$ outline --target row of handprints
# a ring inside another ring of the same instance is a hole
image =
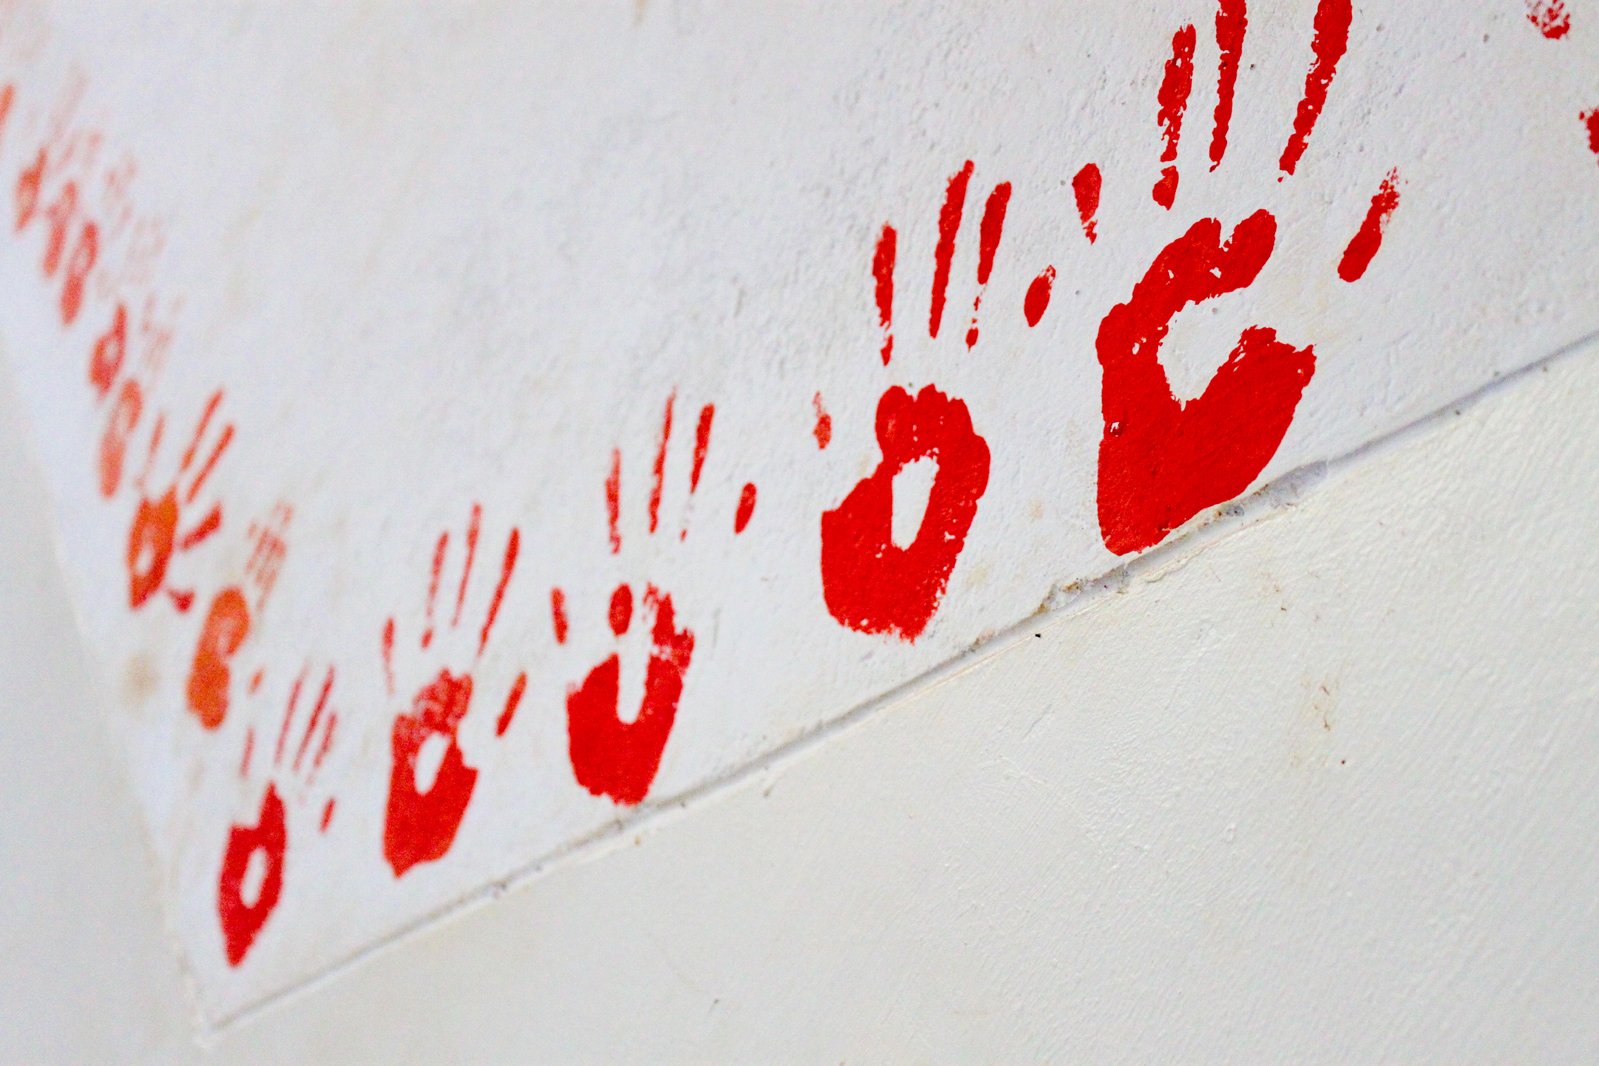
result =
[[[104,419],[92,478],[111,513],[126,519],[127,607],[135,615],[164,608],[196,618],[182,710],[197,730],[215,732],[266,673],[246,655],[284,561],[294,508],[284,501],[241,525],[215,489],[235,433],[219,386],[197,413],[159,410],[156,385],[173,340],[179,304],[156,291],[154,271],[165,241],[159,222],[138,215],[130,193],[136,166],[75,118],[85,89],[80,78],[54,104],[38,144],[16,144],[17,83],[0,86],[0,149],[11,198],[10,230],[30,249],[61,329],[79,349],[84,398]],[[1202,217],[1163,249],[1100,323],[1095,345],[1103,374],[1097,506],[1102,541],[1117,555],[1148,549],[1195,516],[1246,491],[1274,455],[1317,368],[1315,351],[1262,326],[1249,327],[1197,399],[1175,398],[1160,358],[1161,346],[1181,310],[1251,286],[1274,253],[1278,220],[1264,209],[1231,226]],[[876,405],[877,466],[820,517],[820,583],[828,613],[848,629],[914,642],[937,612],[989,483],[990,448],[963,401],[930,384],[915,392],[890,386]],[[413,642],[424,652],[453,632],[466,660],[429,676],[394,717],[382,854],[396,878],[448,855],[479,777],[456,738],[474,703],[474,671],[514,582],[521,532],[483,544],[483,510],[474,504],[458,539],[444,531],[433,544],[423,623],[408,633],[391,617],[377,624],[389,700],[396,698],[395,647]],[[293,820],[283,795],[305,797],[339,736],[335,667],[299,669],[281,714],[246,727],[239,774],[270,759],[272,776],[253,821],[232,825],[217,841],[216,911],[229,964],[242,964],[280,899],[292,833],[327,831],[335,812],[332,798]],[[621,806],[645,800],[672,732],[696,637],[667,590],[621,584],[612,593],[605,617],[618,640],[638,624],[649,633],[641,706],[626,717],[619,712],[621,661],[614,652],[566,688],[568,752],[574,783]],[[972,197],[973,162],[954,171],[939,209],[927,329],[934,339],[945,325],[955,245],[975,217],[978,247],[975,297],[963,324],[965,345],[976,346],[984,291],[1001,245],[1013,186],[1005,181]],[[1350,38],[1352,0],[1320,0],[1311,26],[1305,85],[1278,163],[1278,180],[1292,177],[1305,155]],[[1172,211],[1181,179],[1177,163],[1195,76],[1196,26],[1184,24],[1173,35],[1154,110],[1164,151],[1150,169],[1152,201]],[[1247,0],[1218,0],[1213,28],[1219,59],[1207,157],[1214,171],[1224,160],[1248,25]],[[713,434],[715,406],[680,413],[666,398],[647,507],[649,531],[657,531],[666,456],[675,432],[692,443],[689,493],[698,486]],[[1400,200],[1400,174],[1378,175],[1366,219],[1327,267],[1351,284],[1367,273]],[[861,277],[876,298],[884,366],[894,359],[897,229],[884,224]],[[180,557],[242,532],[249,548],[242,569],[218,587],[199,588],[182,581]],[[895,476],[922,459],[937,466],[915,536],[895,535]],[[1096,242],[1102,174],[1090,163],[1071,177],[1084,241]],[[1047,315],[1056,272],[1046,264],[1026,289],[1019,308],[1030,328]],[[597,504],[606,507],[612,553],[620,551],[621,453],[616,452]],[[1527,16],[1550,40],[1563,38],[1570,24],[1560,0],[1533,0]],[[510,729],[526,687],[525,671],[496,702],[496,736]],[[553,640],[567,641],[567,598],[559,587],[548,592]],[[730,521],[737,534],[754,520],[757,487],[745,484]],[[820,392],[813,396],[817,448],[831,443],[831,419]],[[1581,116],[1599,152],[1598,111]]]

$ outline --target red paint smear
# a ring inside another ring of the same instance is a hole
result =
[[[328,829],[334,813],[335,807],[335,798],[329,798],[326,802],[320,821],[320,832],[325,833]]]
[[[293,771],[298,772],[309,749],[311,740],[326,711],[327,705],[335,680],[335,669],[330,666],[327,672],[317,700],[292,764]]]
[[[387,690],[391,696],[395,691],[395,681],[393,665],[393,651],[395,636],[395,620],[391,617],[386,620],[382,635],[382,656]]]
[[[747,527],[752,517],[757,499],[757,489],[753,483],[746,483],[742,488],[736,510],[734,524],[734,534],[741,534]]]
[[[433,639],[435,605],[444,561],[448,547],[449,535],[447,531],[441,533],[437,541],[430,567],[430,577],[425,609],[425,628],[420,640],[420,646],[424,649],[429,647]]]
[[[1217,102],[1215,110],[1212,139],[1210,147],[1211,170],[1216,171],[1226,152],[1242,52],[1248,26],[1246,0],[1219,0],[1215,23],[1215,32],[1219,55]]]
[[[1390,171],[1373,197],[1364,221],[1344,252],[1338,267],[1338,274],[1345,282],[1356,282],[1362,277],[1381,246],[1385,230],[1393,213],[1399,204],[1398,173],[1397,169]]]
[[[1185,308],[1250,286],[1273,253],[1276,230],[1275,217],[1262,209],[1239,224],[1225,245],[1219,220],[1202,219],[1160,251],[1128,301],[1111,309],[1101,324],[1095,344],[1103,371],[1102,402],[1104,429],[1099,452],[1098,515],[1104,544],[1118,556],[1150,547],[1198,512],[1242,494],[1271,459],[1291,423],[1299,399],[1315,369],[1314,351],[1279,341],[1274,330],[1254,326],[1244,331],[1237,346],[1198,398],[1184,404],[1173,396],[1158,353],[1174,318]]]
[[[442,669],[436,678],[416,694],[411,711],[396,718],[391,733],[391,773],[384,828],[384,855],[397,879],[418,863],[434,861],[448,853],[471,798],[478,772],[465,764],[457,733],[473,694],[470,675],[456,676]],[[415,763],[424,743],[434,735],[444,738],[448,746],[432,786],[424,793],[416,788]]]
[[[1184,117],[1192,90],[1197,36],[1194,26],[1190,24],[1182,27],[1175,33],[1172,42],[1172,56],[1165,65],[1163,80],[1158,93],[1159,109],[1157,119],[1163,130],[1164,146],[1161,161],[1167,165],[1153,190],[1153,197],[1158,204],[1167,209],[1173,206],[1179,178],[1176,162]]]
[[[581,684],[568,689],[567,704],[570,759],[576,781],[595,796],[607,796],[620,805],[634,805],[646,798],[673,727],[683,686],[683,677],[690,664],[694,646],[693,632],[676,627],[671,597],[650,586],[644,599],[655,613],[642,702],[635,720],[624,724],[619,717],[619,656],[613,653],[588,673]]]
[[[124,380],[106,422],[106,432],[102,433],[99,449],[99,490],[106,499],[116,496],[118,487],[122,487],[122,466],[128,454],[128,437],[139,424],[139,418],[144,410],[144,390],[131,378]]]
[[[178,613],[187,613],[191,608],[195,594],[193,590],[178,590],[168,589],[168,595]]]
[[[941,209],[938,222],[939,236],[935,252],[935,269],[931,293],[929,325],[930,337],[937,338],[943,315],[956,240],[963,214],[968,185],[975,166],[969,159],[962,168],[949,179],[945,201]]]
[[[696,426],[695,445],[690,480],[690,494],[697,491],[708,450],[715,411],[714,404],[707,404],[702,407]]]
[[[280,764],[284,756],[287,740],[296,711],[299,697],[309,666],[302,668],[291,687],[274,753],[274,764]]]
[[[624,582],[614,590],[608,606],[608,621],[613,634],[619,637],[626,634],[630,626],[633,607],[633,596],[630,586]]]
[[[452,626],[458,625],[466,596],[470,577],[475,560],[475,555],[479,536],[482,511],[480,503],[473,502],[466,534],[466,558],[458,589],[457,600],[452,617]]]
[[[221,504],[215,504],[207,513],[199,524],[191,531],[180,539],[177,544],[177,551],[187,551],[202,543],[213,534],[218,531],[222,523]]]
[[[217,904],[226,957],[230,966],[237,967],[249,951],[256,937],[277,904],[282,890],[286,833],[284,804],[273,786],[269,783],[255,826],[233,825],[230,830],[219,876]],[[250,907],[243,902],[242,889],[251,858],[256,851],[264,852],[266,871],[256,903]]]
[[[565,593],[559,588],[552,588],[550,596],[553,629],[555,638],[558,644],[564,644],[567,638],[569,627],[565,604]]]
[[[651,534],[657,531],[659,510],[663,492],[665,463],[672,428],[675,391],[668,396],[665,406],[661,434],[653,469],[653,482],[648,504],[648,528]]]
[[[892,321],[892,310],[894,290],[893,277],[896,257],[897,235],[892,226],[885,223],[876,246],[873,259],[873,273],[875,284],[875,297],[880,325],[884,333],[881,355],[884,366],[890,362],[893,348]]]
[[[1304,152],[1328,97],[1328,92],[1337,70],[1337,66],[1347,49],[1352,18],[1352,0],[1320,0],[1314,19],[1312,47],[1314,58],[1306,79],[1304,93],[1297,110],[1293,132],[1283,151],[1279,165],[1284,175],[1292,175]]]
[[[997,184],[986,202],[980,225],[980,240],[977,276],[979,291],[974,299],[972,319],[967,334],[966,343],[969,350],[974,347],[979,335],[977,322],[983,291],[990,277],[995,256],[1002,237],[1004,221],[1012,189],[1010,182]]]
[[[508,694],[504,708],[496,723],[496,736],[503,736],[511,724],[523,695],[527,681],[527,676],[525,672],[519,674]]]
[[[504,595],[514,570],[519,550],[520,539],[519,530],[513,527],[509,535],[502,563],[502,571],[481,630],[477,654],[481,655],[487,644],[491,631],[501,607]]]
[[[620,511],[621,454],[619,449],[613,449],[611,469],[606,481],[605,487],[610,548],[613,555],[619,553],[621,546],[621,538],[619,526]]]
[[[247,728],[239,770],[240,779],[247,778],[252,757],[255,737],[253,726]]]
[[[813,431],[819,450],[825,450],[831,441],[832,433],[832,420],[825,408],[819,391],[813,395],[813,403],[816,419]]]
[[[1594,154],[1599,155],[1599,108],[1594,109],[1583,113],[1580,117],[1585,126],[1589,148]]]
[[[1091,244],[1097,240],[1097,230],[1096,215],[1100,200],[1102,183],[1102,176],[1099,167],[1093,163],[1088,163],[1073,178],[1072,185],[1077,206],[1085,235]]]
[[[14,97],[14,87],[13,83],[6,83],[0,90],[0,143],[3,143],[4,133],[6,129]]]
[[[96,341],[89,367],[89,379],[98,399],[102,399],[108,394],[124,361],[126,352],[126,326],[127,316],[125,306],[119,302],[114,312],[112,322],[105,333]]]
[[[204,728],[215,729],[224,721],[229,706],[230,662],[250,632],[250,613],[243,593],[235,586],[220,591],[213,599],[202,627],[186,688],[188,708],[197,717]]]
[[[249,693],[253,695],[258,692],[264,678],[264,668],[258,668],[256,672],[252,675],[248,688]]]
[[[1563,38],[1569,33],[1571,26],[1570,18],[1562,0],[1527,0],[1527,18],[1539,31],[1545,37],[1552,40]]]
[[[334,740],[338,719],[337,713],[333,712],[329,714],[327,727],[324,732],[322,741],[313,759],[312,766],[313,772],[320,768],[331,748]]]
[[[877,408],[876,431],[882,457],[877,469],[821,518],[821,577],[828,610],[839,623],[863,633],[892,633],[909,642],[920,636],[938,607],[988,483],[990,456],[985,440],[974,432],[966,405],[928,385],[914,398],[898,385],[884,393]],[[903,467],[920,458],[935,458],[937,470],[915,541],[904,549],[892,543],[893,479]]]
[[[1035,327],[1047,309],[1050,302],[1056,272],[1054,266],[1048,266],[1034,279],[1028,288],[1024,301],[1024,314],[1029,327]]]

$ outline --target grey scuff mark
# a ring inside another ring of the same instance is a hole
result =
[[[574,838],[512,871],[416,917],[302,981],[271,993],[202,1026],[202,1039],[218,1037],[228,1029],[323,986],[378,953],[427,931],[445,917],[462,914],[545,874],[604,853],[607,846],[620,846],[628,832],[641,833],[769,773],[774,774],[892,706],[966,674],[1012,646],[1034,639],[1041,614],[1049,626],[1074,617],[1190,561],[1211,544],[1294,506],[1317,486],[1382,457],[1554,365],[1579,357],[1599,340],[1596,329],[1554,351],[1339,456],[1294,468],[1246,497],[1217,508],[1190,529],[1100,576],[1052,588],[1039,611],[996,633],[980,650],[960,654],[792,737],[764,754],[671,796],[647,801],[588,833]]]

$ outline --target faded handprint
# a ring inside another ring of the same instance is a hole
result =
[[[195,548],[222,528],[223,514],[221,503],[213,503],[185,533],[178,532],[184,510],[198,506],[196,502],[203,487],[232,440],[234,425],[226,422],[209,448],[203,448],[212,422],[223,396],[219,389],[208,400],[168,487],[154,494],[147,488],[150,471],[162,443],[166,416],[158,415],[151,434],[145,468],[134,481],[140,496],[130,528],[126,560],[129,576],[129,606],[136,610],[165,586],[172,555]],[[187,611],[193,600],[193,590],[167,590],[178,610]]]

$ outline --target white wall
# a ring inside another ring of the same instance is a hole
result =
[[[1593,592],[1599,193],[1590,129],[1599,12],[1484,0],[1429,11],[1394,0],[1302,0],[1251,9],[1226,160],[1217,152],[1232,0],[974,6],[754,8],[700,4],[153,7],[0,1],[0,335],[8,379],[3,672],[16,827],[4,835],[7,958],[0,1024],[17,1058],[1107,1058],[1591,1058]],[[937,482],[925,510],[893,468],[896,387],[924,388],[914,417]],[[284,874],[246,935],[229,877],[239,857]],[[644,759],[623,739],[649,665],[661,733]],[[927,324],[936,243],[953,252],[944,336]],[[228,596],[250,621],[200,669]],[[990,278],[976,249],[996,203],[1009,206]],[[1073,192],[1086,161],[1105,175],[1091,225]],[[619,581],[640,601],[631,632],[604,609]],[[1180,152],[1174,143],[1187,48],[1196,73]],[[422,751],[452,751],[451,788],[432,787]],[[911,538],[945,569],[884,565]],[[287,843],[252,828],[281,794]],[[615,650],[621,699],[588,672]],[[1180,299],[1142,325],[1170,270]],[[129,416],[126,470],[111,462],[120,412]],[[1059,272],[1046,314],[1034,302],[1043,266]],[[880,315],[893,276],[892,360]]]

